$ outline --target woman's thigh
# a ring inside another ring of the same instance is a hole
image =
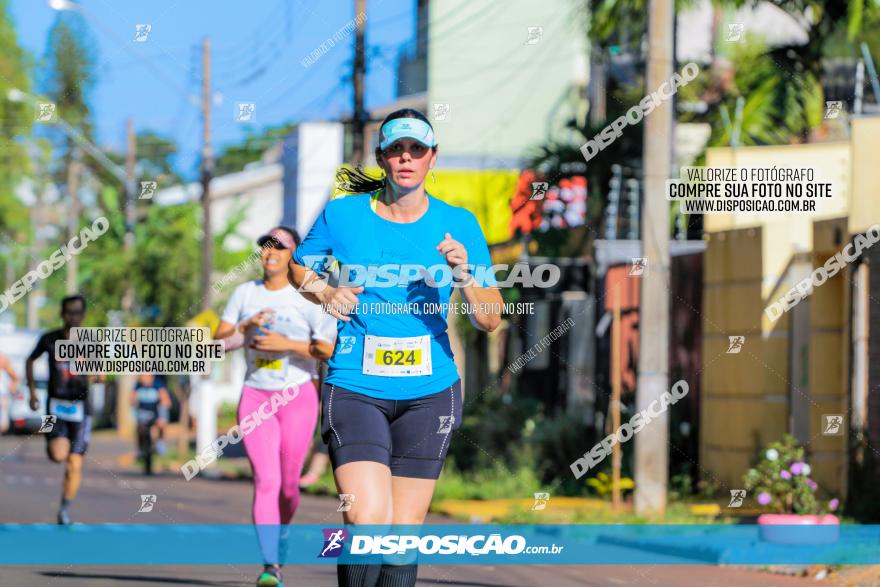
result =
[[[392,524],[422,524],[426,516],[430,506],[437,480],[407,477],[392,476]]]
[[[277,415],[280,421],[282,469],[282,475],[286,478],[290,476],[299,477],[318,419],[318,403],[317,392],[310,381],[299,386],[296,392],[296,397],[280,409]]]
[[[393,402],[369,397],[325,382],[324,387],[322,414],[322,437],[328,445],[330,457],[335,469],[352,462],[369,461],[390,467],[392,443],[389,415]]]
[[[245,451],[253,469],[255,483],[266,482],[280,482],[280,440],[281,432],[278,420],[274,415],[261,420],[243,436]],[[245,417],[259,411],[262,404],[271,400],[271,392],[259,390],[245,386],[242,391],[237,413],[239,425]],[[268,409],[263,408],[263,413],[268,413]]]
[[[391,424],[392,450],[391,470],[394,477],[398,477],[436,480],[439,476],[448,451],[453,433],[460,427],[462,416],[462,400],[460,380],[437,393],[410,400],[402,401]]]
[[[334,475],[340,496],[340,509],[346,524],[387,524],[391,522],[392,510],[392,479],[390,470],[386,465],[371,461],[356,461],[344,464],[334,469]]]
[[[391,522],[391,472],[389,467],[391,456],[391,433],[388,417],[392,402],[371,398],[325,382],[322,397],[322,437],[327,443],[339,494],[347,496],[340,498],[341,511],[346,523],[359,524],[384,524]]]

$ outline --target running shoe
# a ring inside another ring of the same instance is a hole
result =
[[[58,512],[58,516],[57,520],[59,525],[68,525],[72,524],[72,522],[67,509],[62,507]]]
[[[257,580],[257,587],[283,587],[280,568],[276,566],[266,565],[262,573]]]

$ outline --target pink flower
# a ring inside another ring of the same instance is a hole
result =
[[[772,499],[770,495],[766,492],[762,492],[757,496],[757,500],[760,505],[766,505],[770,503]]]
[[[795,475],[799,475],[801,474],[803,470],[803,466],[804,466],[802,462],[795,462],[795,463],[791,465],[790,469],[791,473]]]
[[[816,482],[811,479],[806,479],[805,482],[812,490],[816,490],[818,486]]]
[[[831,511],[836,511],[839,505],[839,501],[836,497],[829,502],[829,507]]]
[[[788,480],[792,478],[792,476],[790,472],[786,470],[781,470],[780,473],[780,477],[783,479]]]

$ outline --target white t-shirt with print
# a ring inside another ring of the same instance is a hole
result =
[[[265,288],[261,279],[240,284],[235,290],[226,305],[221,320],[236,325],[264,310],[273,310],[268,328],[291,340],[306,341],[313,339],[334,343],[337,329],[337,319],[322,311],[320,306],[307,300],[290,285],[278,290],[271,291]],[[259,334],[259,327],[247,329],[245,336],[246,369],[245,385],[264,390],[279,390],[286,387],[300,385],[317,376],[317,360],[304,358],[291,352],[260,351],[250,347],[253,337]]]

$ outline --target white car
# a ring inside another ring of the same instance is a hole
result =
[[[42,334],[38,331],[20,329],[18,330],[0,330],[0,351],[9,359],[14,370],[19,378],[19,387],[13,390],[9,389],[9,380],[5,374],[0,374],[0,432],[21,432],[30,433],[39,430],[45,412],[48,381],[48,357],[44,355],[34,363],[34,377],[40,405],[36,411],[30,409],[28,388],[25,369],[26,360]]]

